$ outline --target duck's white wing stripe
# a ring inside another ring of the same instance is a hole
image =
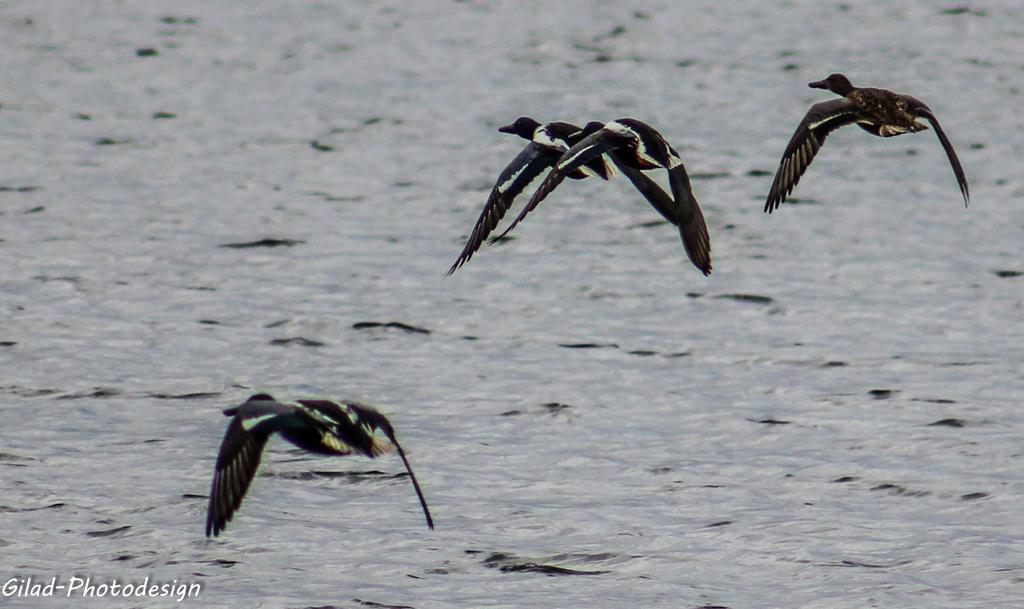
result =
[[[331,430],[324,430],[321,435],[321,443],[340,454],[351,454],[353,451],[352,447],[342,441]]]
[[[608,131],[619,135],[623,135],[635,138],[637,137],[635,131],[626,125],[614,120],[606,123],[603,128]]]
[[[582,156],[602,142],[596,141],[588,145],[580,148],[570,155],[568,154],[563,156],[558,162],[557,166],[559,171],[563,171],[567,167],[573,164],[575,160]]]
[[[551,138],[544,126],[536,128],[532,141],[540,145],[556,150],[560,152],[564,152],[568,149],[565,142]]]
[[[241,425],[244,431],[249,432],[255,427],[264,422],[272,419],[280,415],[277,413],[270,413],[249,417],[243,417],[241,420]]]
[[[537,148],[532,148],[528,146],[526,150],[516,157],[500,178],[504,178],[496,186],[497,192],[504,196],[522,175],[528,171],[532,174],[527,182],[532,182],[540,173],[536,168],[531,166],[538,156],[539,152]]]
[[[297,403],[293,405],[307,414],[313,419],[319,423],[329,426],[337,424],[337,420],[333,417],[315,408],[308,407],[300,403]],[[339,405],[342,411],[349,419],[351,422],[352,416],[343,405]]]
[[[850,112],[836,112],[825,116],[821,117],[809,122],[806,126],[808,130],[812,131],[837,118],[849,113]]]

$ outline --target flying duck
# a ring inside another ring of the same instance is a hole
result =
[[[568,122],[558,121],[542,124],[530,117],[522,116],[511,124],[498,128],[499,132],[516,135],[528,141],[536,143],[552,151],[558,152],[559,156],[589,133],[576,125]],[[603,158],[597,158],[581,166],[568,177],[575,179],[582,179],[589,176],[598,176],[605,180],[609,180],[615,173]]]
[[[633,118],[622,118],[603,124],[590,122],[585,129],[591,132],[562,155],[524,208],[499,238],[509,232],[567,177],[581,166],[602,155],[608,155],[659,213],[678,228],[687,254],[692,263],[707,276],[711,271],[710,241],[702,211],[692,191],[690,181],[680,156],[657,130],[643,122]],[[662,167],[668,171],[672,197],[668,196],[657,184],[641,172]]]
[[[216,536],[223,531],[239,507],[259,465],[263,448],[272,434],[277,433],[299,448],[320,455],[343,456],[358,453],[373,459],[395,448],[404,463],[423,510],[429,528],[433,529],[433,521],[418,482],[387,418],[370,406],[351,401],[299,400],[293,403],[280,402],[267,394],[255,394],[241,405],[224,410],[226,416],[232,417],[220,447],[210,492],[205,536]],[[375,434],[379,429],[387,439]]]
[[[554,122],[542,124],[530,117],[523,116],[510,124],[499,128],[499,132],[517,135],[530,142],[500,174],[462,252],[446,274],[451,275],[471,258],[504,216],[516,197],[541,173],[552,166],[567,149],[588,134],[575,125],[565,122]],[[613,171],[603,158],[596,158],[572,171],[568,178],[579,179],[595,175],[607,180],[612,176]]]
[[[845,125],[855,124],[874,136],[889,137],[924,130],[928,127],[916,120],[923,117],[931,124],[951,164],[966,206],[969,199],[967,179],[953,147],[930,108],[917,98],[883,89],[854,87],[844,74],[834,73],[823,80],[809,83],[810,88],[828,89],[843,98],[819,103],[810,108],[787,145],[771,187],[764,210],[769,213],[777,209],[797,184],[829,133]]]

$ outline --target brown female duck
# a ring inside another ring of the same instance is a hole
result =
[[[769,213],[777,209],[792,191],[820,148],[828,134],[844,125],[855,124],[874,136],[889,137],[923,130],[928,128],[916,119],[923,118],[931,124],[948,157],[966,205],[969,199],[967,179],[953,147],[930,108],[917,98],[883,89],[854,87],[846,75],[835,73],[820,81],[809,83],[809,87],[827,89],[843,97],[813,105],[801,122],[786,148],[771,187],[764,210]]]

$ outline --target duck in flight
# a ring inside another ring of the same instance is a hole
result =
[[[678,227],[685,251],[693,264],[707,276],[711,271],[711,246],[703,213],[693,193],[688,175],[679,155],[657,130],[641,121],[630,118],[622,118],[603,124],[590,122],[584,130],[587,134],[560,157],[532,197],[512,223],[498,238],[508,233],[566,178],[581,167],[595,159],[607,155],[664,218]],[[641,171],[662,168],[668,171],[671,197]]]
[[[889,137],[928,129],[916,119],[923,118],[931,124],[948,158],[966,206],[969,200],[967,179],[953,147],[930,108],[919,99],[883,89],[854,87],[846,75],[835,73],[823,80],[809,83],[810,87],[830,90],[843,98],[817,103],[810,108],[787,145],[770,189],[764,211],[770,213],[777,209],[795,187],[829,134],[843,125],[855,124],[874,136]]]
[[[429,528],[434,529],[432,518],[417,480],[387,418],[370,406],[351,401],[299,400],[293,403],[280,402],[267,394],[256,394],[239,406],[225,410],[224,415],[232,417],[220,447],[210,492],[205,536],[216,536],[223,531],[239,507],[256,473],[264,447],[272,434],[277,433],[294,445],[309,452],[322,455],[343,456],[357,453],[374,459],[394,448],[402,459],[419,500]],[[384,437],[377,436],[377,431],[383,432]]]
[[[471,258],[502,219],[518,195],[544,171],[553,166],[569,148],[589,133],[568,122],[554,122],[543,124],[530,117],[523,116],[510,124],[499,128],[500,132],[518,135],[529,142],[526,146],[500,174],[464,248],[446,275],[451,275]],[[568,177],[578,179],[596,175],[607,181],[613,174],[613,170],[603,157],[593,159],[574,170]]]

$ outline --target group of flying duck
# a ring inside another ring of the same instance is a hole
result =
[[[612,166],[617,167],[664,218],[679,229],[685,251],[695,267],[707,276],[711,271],[711,246],[703,213],[692,191],[688,175],[679,155],[658,131],[644,122],[629,117],[604,123],[590,122],[582,128],[566,122],[541,123],[529,117],[522,117],[498,131],[518,135],[530,142],[499,176],[463,250],[448,271],[449,276],[471,259],[507,212],[515,198],[541,173],[548,169],[548,174],[512,223],[492,243],[507,234],[566,178],[579,179],[595,175],[606,180],[612,176]],[[824,80],[810,83],[809,87],[829,90],[843,97],[813,105],[800,123],[786,147],[768,194],[764,210],[770,213],[779,207],[797,184],[828,135],[839,127],[855,124],[874,136],[887,137],[928,129],[917,119],[925,119],[931,124],[947,155],[966,205],[969,198],[967,179],[953,147],[930,108],[917,98],[882,89],[854,87],[844,74],[833,74]],[[667,170],[671,197],[642,171],[661,168]]]
[[[592,175],[608,180],[616,166],[666,220],[678,228],[688,258],[705,275],[711,274],[711,246],[705,221],[680,156],[657,130],[637,119],[625,118],[603,123],[591,122],[582,127],[560,121],[544,124],[526,116],[498,130],[522,137],[530,142],[500,174],[463,250],[449,270],[449,276],[469,260],[497,226],[519,194],[545,170],[549,172],[517,217],[493,242],[508,233],[566,178],[582,179]],[[433,521],[418,482],[386,416],[361,403],[318,400],[278,401],[266,394],[256,394],[240,405],[223,411],[231,418],[217,457],[207,513],[206,535],[219,535],[237,511],[256,472],[264,446],[275,432],[302,450],[321,455],[342,456],[357,454],[375,458],[395,449],[403,461],[423,511],[428,527],[433,529]],[[882,89],[854,87],[844,74],[833,74],[808,86],[830,90],[842,97],[812,105],[785,148],[763,210],[771,214],[794,189],[828,135],[841,126],[855,124],[874,136],[889,137],[928,129],[918,119],[929,121],[946,153],[966,206],[969,199],[968,182],[954,149],[928,105],[914,97]],[[654,169],[667,169],[671,196],[643,172]]]

